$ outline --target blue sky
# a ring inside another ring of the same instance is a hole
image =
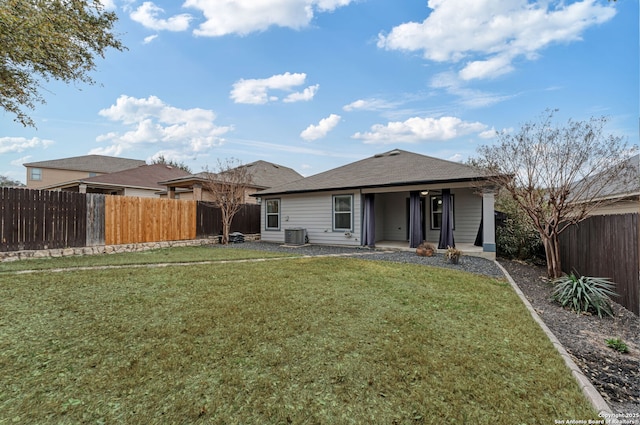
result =
[[[559,108],[559,122],[605,115],[610,118],[607,132],[626,137],[630,144],[638,145],[639,115],[639,16],[637,0],[528,1],[522,0],[217,0],[153,1],[109,0],[102,3],[120,16],[116,30],[129,50],[122,52],[111,51],[97,63],[96,85],[44,83],[46,103],[31,113],[38,129],[21,127],[8,112],[0,114],[0,174],[25,181],[24,163],[93,153],[148,160],[160,155],[188,164],[195,173],[230,157],[246,163],[262,159],[290,167],[306,176],[396,148],[460,162],[475,155],[478,146],[495,142],[495,131],[515,131],[524,123],[536,119],[546,108]]]

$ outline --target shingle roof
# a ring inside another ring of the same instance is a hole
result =
[[[595,198],[621,198],[629,196],[634,196],[640,194],[640,153],[624,161],[624,165],[631,174],[623,176],[617,175],[618,180],[614,180],[603,186]],[[579,193],[583,190],[581,186],[586,185],[590,185],[592,181],[602,178],[602,174],[597,174],[589,178],[577,182],[574,189]],[[588,189],[576,201],[592,198],[594,197]],[[599,188],[601,186],[595,185]]]
[[[158,183],[161,181],[189,175],[189,173],[181,169],[161,164],[146,165],[118,172],[82,179],[81,181],[88,184],[99,184],[126,187],[131,187],[155,189],[161,190],[166,188]]]
[[[265,161],[259,160],[240,167],[247,167],[252,178],[252,186],[259,188],[267,188],[280,185],[301,179],[304,177],[292,169],[287,167]],[[201,172],[196,174],[186,176],[167,180],[162,182],[165,185],[171,186],[183,184],[188,186],[198,181],[207,181],[211,173],[205,172]]]
[[[260,160],[245,165],[248,169],[248,171],[252,178],[253,185],[259,187],[270,188],[302,179],[304,177],[292,169],[287,167],[265,161]]]
[[[117,172],[141,166],[146,164],[144,160],[140,160],[107,156],[99,155],[87,155],[81,156],[27,163],[23,164],[26,167],[33,167],[55,169],[92,172],[101,173],[110,173]]]
[[[276,194],[343,189],[397,186],[445,182],[468,181],[482,179],[484,175],[475,168],[467,165],[396,149],[391,151],[380,154],[293,182],[259,192],[257,195]]]

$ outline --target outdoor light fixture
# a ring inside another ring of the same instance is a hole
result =
[[[429,193],[429,191],[427,190],[423,191],[420,193],[422,196],[427,196]]]

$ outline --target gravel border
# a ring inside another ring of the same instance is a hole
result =
[[[264,251],[297,254],[305,256],[335,256],[356,257],[366,260],[398,262],[433,266],[447,268],[499,278],[505,277],[501,269],[491,260],[479,257],[463,255],[460,259],[458,264],[452,264],[447,262],[443,254],[436,254],[431,257],[420,257],[413,251],[403,251],[362,247],[347,247],[318,245],[286,246],[276,243],[260,241],[222,245],[210,245],[214,249],[222,249],[226,248],[260,250]]]

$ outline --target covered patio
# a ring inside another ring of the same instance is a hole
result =
[[[471,255],[495,259],[494,204],[494,192],[489,188],[470,187],[466,184],[453,184],[445,188],[432,185],[422,187],[418,190],[407,190],[407,188],[391,188],[363,190],[362,201],[362,245],[379,248],[388,248],[402,250],[413,250],[424,241],[430,243],[442,253],[449,246],[462,250],[465,255]]]

